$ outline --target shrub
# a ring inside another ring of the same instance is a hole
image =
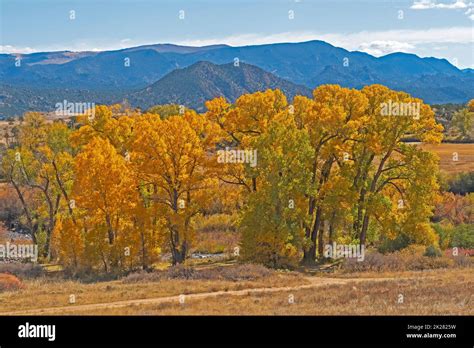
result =
[[[435,246],[431,245],[432,246],[428,246],[425,251],[424,256],[431,257],[441,257],[442,255],[442,253],[440,249]]]
[[[195,221],[195,227],[197,231],[207,233],[205,232],[228,231],[236,232],[236,225],[235,227],[236,216],[231,215],[227,214],[211,214],[213,215],[198,216]]]
[[[191,268],[183,265],[177,265],[169,268],[167,269],[165,277],[168,279],[195,279],[195,273],[194,269]]]
[[[273,274],[273,272],[267,268],[261,265],[249,264],[240,264],[242,265],[228,266],[224,266],[198,270],[182,265],[173,266],[164,271],[148,272],[137,272],[129,275],[123,279],[123,283],[156,282],[166,280],[206,280],[241,281],[248,281],[255,280],[267,277]]]
[[[457,194],[461,194],[463,195],[472,192],[474,192],[474,172],[464,172],[455,176],[455,177],[448,181],[449,189],[449,191]]]
[[[407,257],[414,256],[422,256],[426,250],[426,247],[422,245],[414,244],[412,244],[399,251],[399,253],[403,258],[403,256]]]
[[[0,221],[4,221],[8,224],[16,221],[21,216],[22,212],[22,208],[21,203],[16,193],[13,188],[9,185],[0,184]]]
[[[161,280],[162,276],[161,272],[153,272],[139,271],[130,274],[125,277],[122,281],[124,283],[133,283],[152,282],[157,282]]]
[[[474,248],[474,224],[462,224],[454,227],[452,236],[451,247],[458,247],[465,248],[469,249]]]
[[[384,255],[378,252],[370,252],[365,255],[364,261],[360,262],[353,258],[344,260],[342,266],[343,272],[357,272],[374,271],[379,272],[389,270],[396,270],[400,269],[402,265],[401,261],[399,257],[393,253]]]
[[[21,289],[24,287],[20,279],[15,276],[11,274],[5,273],[0,273],[0,292],[7,291],[16,291]]]
[[[464,255],[459,255],[455,257],[453,257],[453,258],[455,265],[459,267],[471,267],[474,265],[474,261],[472,257]]]
[[[395,239],[390,239],[386,237],[383,238],[378,248],[378,251],[384,254],[387,253],[393,252],[404,249],[405,248],[409,245],[410,242],[409,237],[403,234],[399,234]]]
[[[364,261],[359,262],[355,259],[346,259],[342,265],[343,272],[364,272],[371,271],[375,272],[394,271],[408,271],[432,269],[456,267],[468,267],[472,265],[472,261],[467,261],[465,256],[461,257],[443,257],[438,254],[439,250],[434,247],[432,252],[440,257],[433,257],[425,256],[426,250],[423,246],[409,246],[411,247],[396,252],[385,254],[385,255],[375,251],[366,254]]]
[[[464,223],[474,223],[474,193],[471,193],[464,195],[455,194],[450,192],[444,192],[441,197],[443,198],[436,204],[433,220],[435,222],[440,222],[442,221],[456,225]]]
[[[210,279],[214,278],[221,278],[225,280],[235,281],[250,280],[254,280],[267,277],[271,275],[272,271],[262,265],[248,264],[243,264],[232,267],[224,267],[213,269],[203,270],[205,275]]]
[[[9,273],[22,278],[37,278],[44,275],[44,270],[40,265],[36,264],[26,263],[28,264],[18,263],[0,263],[0,273]]]
[[[65,267],[62,273],[65,279],[77,280],[83,283],[91,283],[113,281],[119,279],[127,273],[123,271],[119,270],[115,270],[107,273],[102,271],[98,271],[95,269],[88,267],[82,267],[78,268],[70,267]]]
[[[439,244],[440,246],[443,250],[449,247],[451,244],[453,229],[452,225],[448,224],[448,225],[444,224],[436,223],[432,225],[436,233],[439,237]]]
[[[193,244],[193,252],[197,253],[214,254],[225,253],[229,253],[233,254],[235,250],[239,243],[240,238],[240,234],[236,232],[226,231],[214,231],[207,233],[197,232],[195,240]]]

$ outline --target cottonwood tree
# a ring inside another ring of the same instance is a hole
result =
[[[125,268],[132,269],[139,265],[144,269],[148,269],[161,253],[162,234],[160,228],[161,221],[153,211],[138,181],[131,162],[131,147],[135,119],[139,114],[125,109],[120,105],[96,107],[94,117],[84,116],[78,119],[85,124],[71,136],[72,144],[82,152],[76,157],[74,185],[75,189],[71,200],[74,204],[74,209],[70,207],[70,216],[63,219],[56,235],[58,248],[63,251],[63,262],[73,266],[96,267],[99,262],[106,271]],[[96,173],[90,177],[88,162],[90,161]],[[98,182],[94,182],[95,175],[102,179]],[[80,188],[84,186],[88,186],[84,191]],[[75,241],[83,245],[74,245]]]
[[[459,133],[462,138],[470,138],[474,136],[474,99],[472,99],[467,105],[466,107],[454,113],[451,123],[451,125],[457,129]]]
[[[352,151],[355,171],[354,186],[358,196],[353,225],[353,232],[359,239],[361,244],[365,244],[371,217],[376,216],[377,207],[387,191],[384,189],[390,186],[389,191],[395,190],[401,206],[406,206],[405,210],[401,209],[397,210],[400,214],[405,215],[407,211],[415,211],[415,205],[409,202],[416,197],[403,191],[408,188],[416,189],[418,184],[423,184],[422,178],[413,178],[413,173],[424,172],[428,175],[424,178],[429,185],[420,186],[417,198],[423,202],[423,206],[428,206],[418,218],[423,223],[427,222],[428,215],[427,211],[431,209],[434,203],[432,194],[437,191],[435,158],[429,153],[418,148],[414,145],[405,144],[402,139],[408,135],[418,138],[421,142],[434,143],[440,142],[442,135],[442,127],[435,122],[433,110],[418,99],[412,98],[406,93],[393,91],[381,85],[374,85],[363,88],[361,92],[368,100],[368,104],[366,112],[368,116],[360,141],[354,143]],[[380,111],[384,104],[390,102],[401,105],[419,105],[419,112],[414,115],[385,115]]]
[[[191,246],[194,235],[193,227],[191,221],[212,199],[212,193],[216,188],[217,181],[213,173],[212,156],[208,156],[207,150],[215,147],[216,137],[216,126],[201,116],[192,111],[188,111],[183,115],[171,116],[163,120],[155,115],[145,115],[138,118],[134,126],[135,137],[132,146],[132,162],[141,187],[146,193],[148,198],[156,209],[157,218],[164,217],[167,234],[167,245],[172,255],[173,264],[184,262]]]
[[[365,110],[367,103],[366,99],[355,90],[351,90],[335,85],[326,85],[313,90],[313,99],[302,97],[295,97],[294,103],[296,123],[303,129],[307,130],[310,136],[313,154],[313,161],[311,165],[311,179],[312,189],[308,197],[308,222],[305,227],[306,241],[307,246],[304,251],[303,263],[313,263],[316,257],[317,244],[322,255],[323,245],[322,235],[324,226],[323,221],[324,215],[330,216],[338,207],[327,204],[326,200],[334,182],[333,176],[334,167],[344,161],[352,142],[356,141],[358,131],[365,122]]]
[[[40,243],[42,247],[42,254],[46,257],[50,256],[51,235],[56,223],[58,215],[67,207],[67,200],[72,180],[72,150],[69,144],[70,131],[66,125],[60,122],[48,123],[40,113],[27,113],[19,129],[18,146],[9,150],[3,158],[2,167],[7,179],[14,188],[22,205],[26,221],[26,225],[35,243]]]
[[[237,99],[234,105],[227,103],[225,99],[221,97],[206,102],[206,107],[208,111],[205,116],[211,121],[219,126],[221,138],[218,145],[220,149],[228,148],[232,149],[253,151],[252,144],[255,139],[264,133],[272,120],[280,114],[288,112],[288,104],[285,96],[280,90],[268,90],[266,91],[243,95]],[[248,192],[257,191],[258,187],[258,168],[253,168],[245,163],[232,163],[230,164],[223,164],[217,168],[219,171],[219,178],[224,182],[242,187]]]
[[[75,222],[71,223],[72,219],[65,218],[55,236],[64,256],[77,264],[79,256],[84,257],[81,261],[91,267],[95,266],[100,262],[103,266],[105,272],[109,272],[112,268],[123,267],[127,261],[125,257],[129,256],[124,251],[127,247],[137,251],[137,243],[134,243],[132,218],[135,206],[139,203],[134,178],[125,160],[107,139],[96,137],[83,147],[75,159],[75,178],[71,197],[74,202]],[[82,242],[85,246],[68,246]],[[65,254],[69,250],[69,255]]]
[[[266,132],[256,139],[253,145],[257,150],[259,155],[259,190],[250,193],[247,204],[242,213],[239,226],[242,234],[241,247],[241,255],[243,260],[252,260],[273,267],[289,267],[294,266],[298,263],[304,240],[304,228],[306,216],[306,197],[311,187],[310,182],[311,164],[313,155],[308,133],[304,130],[298,129],[290,115],[281,115],[282,119],[276,119],[270,123]]]

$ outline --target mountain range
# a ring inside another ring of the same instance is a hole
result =
[[[182,69],[177,69],[168,74],[158,81],[146,88],[125,96],[131,105],[146,109],[157,104],[167,104],[172,103],[186,106],[204,112],[204,102],[219,96],[223,96],[232,103],[243,94],[270,89],[279,89],[291,100],[296,95],[311,96],[311,89],[302,85],[298,85],[278,77],[255,66],[243,63],[236,65],[232,63],[219,65],[202,61]]]
[[[221,95],[232,101],[241,94],[269,88],[281,88],[290,98],[295,94],[309,94],[310,90],[322,84],[333,83],[352,88],[360,88],[368,84],[379,83],[394,89],[405,91],[431,104],[452,103],[463,103],[474,97],[474,74],[472,69],[458,69],[445,59],[431,58],[421,58],[413,54],[395,53],[377,58],[366,53],[339,48],[322,41],[310,41],[299,43],[283,43],[236,47],[221,45],[194,47],[166,44],[148,45],[112,51],[96,52],[46,52],[20,55],[14,54],[0,54],[0,115],[7,116],[16,115],[28,110],[50,111],[56,103],[65,99],[75,102],[109,103],[127,98],[133,106],[145,108],[160,103],[178,103],[201,110],[203,106],[203,101]],[[235,64],[243,69],[237,70]]]

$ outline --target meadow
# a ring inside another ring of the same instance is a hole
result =
[[[420,145],[423,149],[434,153],[438,155],[440,159],[439,166],[440,166],[440,170],[451,174],[463,172],[470,172],[474,171],[474,143],[442,143],[440,144],[424,144]]]
[[[24,281],[24,290],[0,293],[0,315],[46,315],[51,314],[70,315],[255,315],[473,315],[474,309],[472,289],[474,285],[474,273],[471,268],[454,268],[418,271],[368,272],[348,275],[339,272],[314,276],[297,272],[262,271],[258,266],[243,266],[228,265],[232,279],[175,279],[153,280],[146,277],[136,277],[131,281],[126,279],[87,284],[78,281],[42,278]],[[74,295],[74,303],[70,302]]]

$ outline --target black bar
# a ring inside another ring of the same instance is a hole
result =
[[[90,316],[40,316],[32,317],[23,316],[19,317],[0,317],[0,348],[20,346],[50,346],[81,345],[94,346],[125,345],[134,347],[143,346],[149,343],[158,346],[183,344],[190,347],[237,344],[243,344],[301,346],[310,346],[315,347],[323,345],[338,346],[376,345],[381,346],[426,346],[473,347],[474,337],[474,317],[462,316],[398,316],[394,317],[382,316],[340,316],[296,317],[268,316],[262,317],[168,316],[140,317],[136,316],[120,317]],[[55,325],[55,339],[52,343],[46,338],[18,338],[19,326],[28,323],[34,325]],[[407,334],[455,334],[456,338],[407,338]],[[412,328],[421,326],[420,330]],[[407,325],[413,325],[410,330]]]

